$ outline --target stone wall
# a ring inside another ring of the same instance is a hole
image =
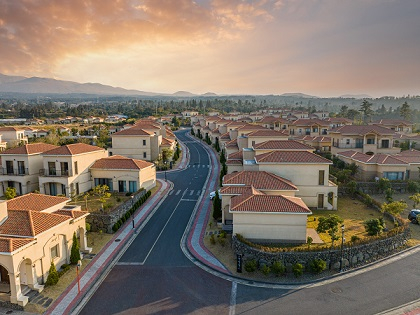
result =
[[[133,199],[130,199],[116,208],[114,208],[110,214],[91,213],[86,219],[86,222],[91,225],[91,230],[95,232],[101,230],[107,233],[113,234],[112,226],[130,209],[132,205],[139,200],[142,196],[146,194],[147,191],[143,189],[143,190],[137,192],[133,195]]]
[[[270,265],[276,261],[281,261],[289,271],[295,263],[301,263],[307,270],[311,261],[315,259],[320,259],[325,260],[329,269],[340,269],[341,248],[328,249],[321,251],[296,251],[272,253],[262,251],[258,249],[249,246],[239,241],[237,237],[233,234],[232,239],[232,244],[235,254],[242,255],[245,262],[248,260],[256,260],[259,265],[264,264]],[[370,243],[351,246],[345,245],[343,249],[343,267],[354,267],[361,266],[376,260],[390,255],[402,249],[410,237],[408,228],[401,233],[391,237],[374,241]]]

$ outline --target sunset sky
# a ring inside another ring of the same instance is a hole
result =
[[[94,82],[144,91],[172,93],[181,89],[196,93],[214,92],[220,94],[280,94],[290,92],[299,92],[320,96],[336,96],[344,94],[368,94],[375,97],[385,95],[420,95],[420,0],[262,0],[258,1],[236,0],[65,0],[0,0],[0,73],[11,75],[37,76],[82,82]]]

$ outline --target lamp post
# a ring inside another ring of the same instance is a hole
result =
[[[133,209],[132,214],[132,226],[133,230],[135,226],[134,217],[134,212],[135,212]],[[134,196],[132,195],[130,196],[131,200],[131,210],[133,207],[133,200]]]
[[[167,181],[167,177],[166,173],[167,167],[167,161],[164,161],[164,165],[165,165],[164,170],[165,174],[164,172],[165,179],[165,183]]]
[[[78,294],[80,294],[80,284],[79,269],[82,265],[82,264],[81,260],[78,260],[76,267],[77,282],[78,286]]]
[[[340,272],[344,271],[343,270],[343,248],[345,240],[344,235],[344,231],[345,227],[343,223],[341,226],[342,236],[341,248],[341,252],[340,257],[341,255],[340,264]]]

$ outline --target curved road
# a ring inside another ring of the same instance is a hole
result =
[[[264,314],[303,314],[307,313],[328,314],[375,314],[415,300],[420,299],[420,254],[417,253],[368,272],[324,285],[297,290],[273,289],[242,285],[219,278],[202,270],[185,257],[180,247],[180,242],[192,212],[203,190],[210,168],[208,155],[202,144],[186,137],[186,131],[177,133],[178,138],[188,146],[190,153],[189,167],[183,171],[167,172],[167,178],[175,184],[173,189],[147,224],[138,234],[135,240],[110,272],[80,313],[85,314]]]

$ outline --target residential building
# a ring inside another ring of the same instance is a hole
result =
[[[42,143],[33,143],[9,149],[0,153],[1,162],[0,177],[0,196],[4,195],[5,190],[9,187],[15,188],[18,195],[23,195],[36,190],[39,190],[39,182],[38,178],[40,174],[40,171],[43,167],[43,158],[42,153],[59,147],[54,145]]]
[[[329,124],[327,121],[319,119],[298,119],[292,122],[289,126],[289,132],[291,136],[299,136],[306,135],[315,136],[326,135],[328,134]]]
[[[332,141],[331,153],[335,155],[340,152],[352,150],[370,155],[379,153],[390,154],[395,154],[400,152],[400,148],[394,147],[394,140],[393,135],[396,133],[391,129],[376,125],[347,125],[329,131],[329,135]]]
[[[81,252],[90,252],[86,238],[86,225],[85,218],[90,214],[80,210],[80,206],[67,206],[68,198],[48,196],[40,194],[28,194],[8,201],[0,201],[0,279],[2,287],[8,287],[6,291],[11,303],[18,304],[24,307],[28,302],[28,298],[25,294],[31,290],[42,292],[52,261],[58,270],[64,263],[70,263],[70,256],[74,232],[78,238]]]
[[[331,151],[331,138],[326,136],[311,136],[307,135],[309,136],[304,136],[294,137],[293,139],[304,144],[309,145],[316,149],[317,151],[322,152]]]
[[[25,130],[14,127],[0,127],[0,133],[2,136],[2,141],[6,142],[8,148],[23,144],[27,144],[28,142],[28,138],[24,136],[24,131]]]
[[[371,125],[377,125],[385,127],[390,129],[398,133],[405,134],[411,134],[413,131],[414,123],[411,122],[406,120],[398,119],[382,119],[380,120],[375,121],[368,123]]]
[[[42,153],[43,159],[43,168],[40,172],[39,183],[41,193],[55,196],[62,195],[69,197],[73,194],[77,195],[85,192],[94,187],[89,168],[95,161],[108,156],[107,151],[102,148],[82,143],[76,143],[62,146]]]

